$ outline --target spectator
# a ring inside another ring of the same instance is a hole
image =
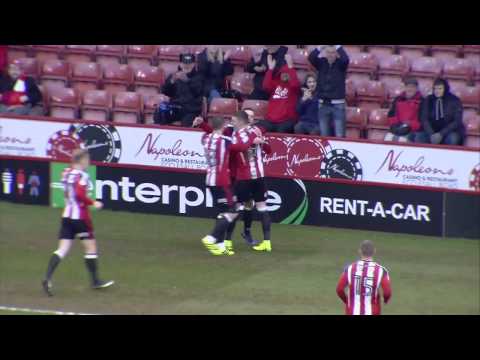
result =
[[[200,115],[202,108],[202,98],[204,86],[203,76],[199,73],[195,67],[195,56],[192,54],[182,54],[180,57],[180,64],[177,72],[169,76],[162,88],[162,93],[170,97],[169,107],[176,109],[173,119],[169,117],[162,117],[160,124],[176,123],[180,122],[182,126],[187,127],[191,126],[194,118]]]
[[[341,45],[321,45],[311,52],[308,57],[311,64],[317,71],[317,90],[316,94],[319,100],[319,108],[318,112],[321,135],[326,136],[331,136],[331,119],[333,120],[334,126],[335,136],[340,137],[345,137],[346,131],[346,124],[345,101],[346,88],[345,81],[349,62],[349,58],[345,51]],[[323,53],[324,57],[318,57]]]
[[[463,106],[459,98],[450,92],[449,84],[447,80],[438,77],[433,84],[433,91],[431,95],[427,96],[422,105],[420,116],[424,131],[419,137],[420,142],[435,144],[462,145],[465,137],[465,128],[463,122]]]
[[[0,45],[0,76],[3,74],[5,69],[7,65],[8,56],[7,55],[7,46],[5,45]]]
[[[404,82],[405,88],[404,92],[394,99],[394,101],[389,111],[388,116],[390,131],[385,138],[386,141],[415,142],[419,141],[418,137],[421,133],[420,110],[423,99],[418,87],[418,81],[413,78],[407,78]]]
[[[286,63],[274,76],[274,70],[276,67],[276,61],[271,54],[268,57],[268,70],[265,76],[263,84],[265,90],[270,96],[267,110],[266,119],[259,121],[258,125],[263,128],[268,132],[292,133],[297,119],[296,106],[300,87],[300,83],[297,77],[296,71],[293,67],[293,62],[290,55],[286,53],[285,58]]]
[[[267,59],[270,54],[276,63],[274,71],[275,76],[277,71],[285,65],[285,55],[288,51],[288,47],[276,45],[265,45],[265,49],[259,55],[255,54],[247,65],[247,72],[255,74],[253,81],[254,81],[254,89],[248,98],[259,100],[268,100],[269,96],[263,89],[263,83],[265,75],[268,69],[268,64]]]
[[[230,53],[228,49],[225,53],[222,48],[216,45],[208,45],[198,56],[198,72],[203,75],[205,83],[204,84],[204,95],[209,99],[209,104],[214,97],[222,97],[222,94],[225,90],[225,80],[226,76],[232,75],[234,71],[233,66],[229,59]]]
[[[17,64],[10,64],[7,69],[7,73],[0,78],[0,113],[11,113],[19,115],[31,115],[33,107],[42,100],[42,95],[33,78],[25,76]]]
[[[303,94],[297,105],[297,112],[299,116],[299,122],[295,126],[294,131],[298,134],[304,134],[317,135],[320,133],[318,117],[318,100],[315,95],[317,84],[315,75],[309,74],[306,78],[304,87],[302,88]]]

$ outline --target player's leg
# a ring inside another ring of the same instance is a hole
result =
[[[253,198],[252,185],[251,187],[252,180],[240,180],[236,182],[235,191],[239,204],[241,204],[238,209],[239,211],[239,215],[243,218],[244,222],[244,231],[242,234],[242,236],[248,244],[253,245],[255,241],[251,238],[250,229],[251,229],[252,217],[251,210],[252,208],[250,203]]]
[[[99,278],[98,273],[98,258],[97,243],[93,231],[93,227],[90,219],[79,221],[78,226],[78,236],[80,237],[82,244],[84,248],[84,257],[86,268],[90,275],[92,287],[95,289],[105,288],[110,286],[114,284],[114,281],[103,281]]]
[[[259,214],[262,227],[263,234],[264,240],[258,245],[253,247],[254,250],[261,251],[266,251],[270,252],[272,250],[271,243],[271,220],[266,203],[267,194],[267,190],[264,178],[254,180],[256,181],[253,184],[253,192],[255,203],[255,207]]]
[[[244,230],[242,234],[241,233],[242,236],[249,245],[255,245],[258,243],[252,236],[251,232],[251,228],[253,220],[253,210],[255,206],[255,203],[253,199],[251,199],[243,204],[243,208],[241,213],[242,219],[243,217]]]
[[[43,290],[47,293],[48,296],[53,296],[52,289],[52,284],[51,280],[56,269],[62,260],[68,253],[72,245],[73,240],[75,236],[73,227],[70,220],[63,218],[59,235],[59,242],[58,247],[51,256],[48,263],[45,277],[42,283]]]

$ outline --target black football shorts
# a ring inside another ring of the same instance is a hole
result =
[[[246,180],[238,180],[235,184],[235,193],[240,203],[244,203],[253,200],[256,202],[262,202],[266,201],[267,195],[267,190],[264,178],[256,178],[258,179]]]
[[[81,240],[90,239],[94,239],[93,227],[91,221],[92,220],[82,220],[78,219],[62,218],[61,228],[59,234],[59,239],[74,240],[77,235]]]

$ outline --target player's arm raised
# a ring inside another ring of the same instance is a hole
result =
[[[214,131],[213,130],[213,129],[208,122],[203,119],[203,118],[199,116],[195,118],[193,122],[192,127],[197,127],[201,129],[208,134]]]

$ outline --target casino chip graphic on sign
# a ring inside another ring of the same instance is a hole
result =
[[[70,161],[72,154],[73,150],[77,148],[85,148],[84,144],[81,138],[75,133],[71,130],[64,130],[58,131],[49,138],[47,146],[47,155],[55,160],[64,161]]]
[[[312,138],[294,138],[288,142],[287,149],[287,174],[292,176],[303,177],[321,177],[321,164],[327,153],[331,150],[331,146],[327,140]]]
[[[473,170],[471,171],[469,185],[470,188],[476,191],[480,191],[480,164],[477,164]]]
[[[111,125],[85,124],[81,124],[79,125],[72,125],[71,130],[83,140],[86,149],[88,149],[91,159],[98,162],[109,162],[118,163],[121,155],[121,142],[119,134],[115,127]]]
[[[347,150],[341,149],[335,149],[327,153],[325,159],[322,161],[320,173],[322,178],[331,178],[355,180],[361,180],[363,173],[362,167],[360,162],[354,154]]]

